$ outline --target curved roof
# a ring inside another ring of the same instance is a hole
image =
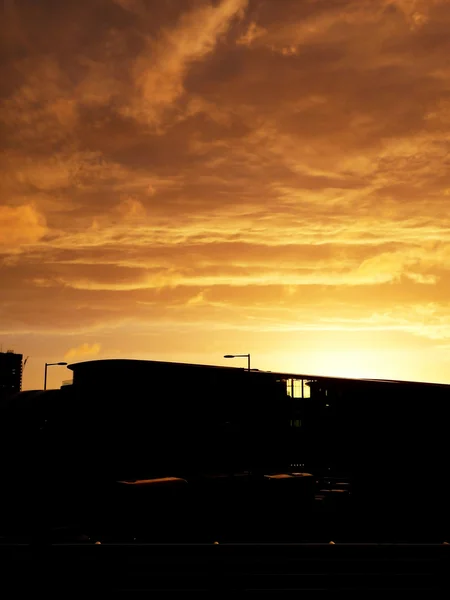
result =
[[[69,364],[68,368],[75,372],[94,374],[95,371],[105,373],[113,373],[125,370],[144,373],[154,370],[177,369],[184,370],[199,369],[220,372],[240,372],[247,371],[245,367],[209,365],[194,363],[188,363],[135,359],[124,359],[98,359]],[[386,386],[390,385],[423,386],[450,390],[450,384],[413,381],[339,377],[296,373],[289,373],[254,369],[250,371],[263,377],[268,375],[280,379],[301,379],[329,384],[358,384]]]
[[[169,367],[213,369],[226,371],[235,370],[244,370],[241,368],[226,366],[208,365],[195,363],[186,363],[167,361],[162,361],[135,359],[96,359],[94,360],[82,361],[75,363],[71,363],[66,367],[74,371],[88,369],[109,368],[113,369],[122,368],[148,368],[153,366],[156,367]]]

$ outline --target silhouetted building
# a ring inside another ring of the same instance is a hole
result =
[[[277,468],[288,465],[288,457],[285,445],[285,431],[289,418],[288,398],[282,385],[270,374],[231,367],[221,367],[169,362],[133,360],[98,360],[69,365],[69,369],[73,370],[73,385],[61,389],[73,403],[70,415],[70,426],[84,430],[86,439],[93,439],[104,448],[108,448],[107,459],[102,467],[104,473],[111,466],[119,478],[144,475],[161,476],[168,472],[182,476],[194,472],[222,472]],[[92,451],[90,464],[97,452]]]
[[[278,487],[291,485],[299,473],[310,473],[319,486],[330,485],[334,477],[338,485],[351,485],[352,511],[356,509],[354,520],[380,527],[402,522],[405,529],[433,526],[442,536],[450,531],[447,513],[450,500],[450,483],[447,415],[450,398],[450,386],[410,382],[351,379],[247,370],[238,368],[137,360],[96,360],[68,365],[73,372],[73,383],[51,391],[19,394],[1,405],[0,425],[5,424],[0,436],[6,450],[13,445],[25,457],[35,458],[40,477],[50,489],[43,504],[61,505],[79,489],[80,497],[93,498],[99,489],[110,490],[115,482],[168,478],[185,478],[191,487],[204,478],[217,478],[248,474],[255,479],[264,478]],[[279,511],[294,514],[298,507],[285,505]],[[13,465],[20,479],[27,482],[22,470]],[[256,496],[249,509],[251,513],[259,502]],[[266,514],[277,511],[266,505]]]
[[[21,391],[22,381],[22,364],[23,354],[17,354],[10,350],[6,352],[0,352],[0,399],[6,398],[16,393]]]

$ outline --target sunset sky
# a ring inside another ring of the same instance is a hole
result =
[[[224,360],[226,353],[251,353],[253,368],[313,374],[450,382],[450,0],[3,0],[0,30],[0,345],[29,357],[24,373],[23,388],[42,388],[44,363],[112,357],[157,359],[245,367],[246,359]],[[56,387],[72,374],[61,366],[49,369],[49,387]]]

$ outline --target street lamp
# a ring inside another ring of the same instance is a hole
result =
[[[248,360],[248,371],[250,371],[250,353],[246,354],[234,354],[224,355],[224,358],[231,358],[246,357]]]
[[[47,370],[48,366],[65,366],[69,363],[65,362],[58,362],[56,363],[45,363],[44,383],[44,391],[46,390],[47,380]]]

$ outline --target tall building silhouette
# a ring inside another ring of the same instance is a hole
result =
[[[0,352],[0,399],[8,397],[16,393],[21,391],[22,381],[22,363],[23,355],[14,353],[11,349],[6,352]]]

